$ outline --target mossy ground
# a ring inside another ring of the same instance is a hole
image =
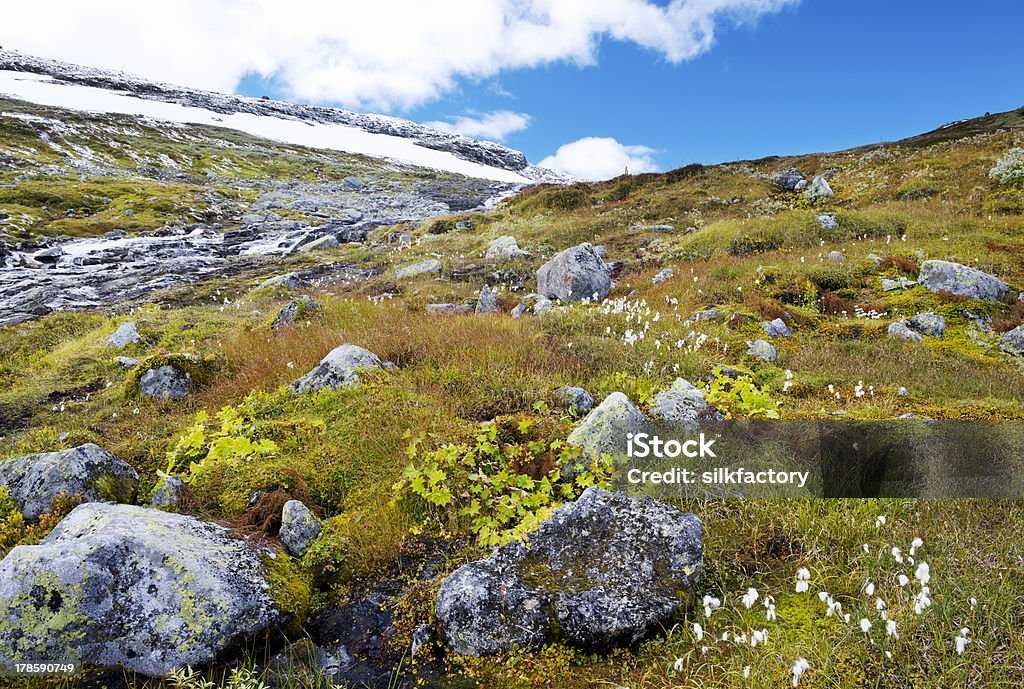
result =
[[[510,414],[573,422],[556,409],[555,387],[580,385],[599,397],[621,390],[641,405],[679,375],[696,383],[722,364],[748,369],[770,392],[783,418],[828,418],[840,410],[853,419],[889,419],[907,413],[935,418],[1024,419],[1024,365],[997,349],[998,333],[1024,321],[1021,305],[966,302],[916,288],[885,292],[880,277],[915,277],[920,256],[970,263],[1024,290],[1024,226],[1020,190],[999,188],[986,175],[997,159],[1022,139],[1015,131],[986,131],[962,139],[919,142],[840,153],[690,168],[566,188],[531,188],[458,231],[453,222],[401,228],[415,239],[412,249],[375,251],[349,246],[263,265],[163,293],[131,314],[62,313],[0,331],[0,429],[5,457],[95,442],[140,469],[145,496],[182,436],[195,431],[197,414],[230,407],[242,421],[232,437],[272,441],[273,452],[236,458],[230,469],[209,471],[190,485],[189,509],[204,517],[237,523],[249,492],[274,486],[304,500],[327,522],[324,536],[292,569],[285,596],[310,586],[314,608],[344,599],[353,583],[371,581],[395,563],[416,537],[417,515],[392,499],[412,433],[434,447],[472,437],[479,422]],[[790,667],[801,656],[812,665],[800,686],[850,687],[1014,686],[1024,666],[1021,503],[1012,501],[707,501],[684,503],[705,522],[705,569],[697,591],[729,602],[708,621],[700,612],[641,647],[598,657],[559,646],[484,660],[446,659],[451,686],[773,687],[791,683]],[[535,271],[544,256],[583,240],[609,247],[609,260],[627,261],[608,303],[515,320],[503,315],[439,319],[424,314],[425,304],[472,299],[484,283],[499,287],[506,310],[535,287]],[[137,191],[150,207],[106,185],[45,178],[0,201],[33,218],[25,233],[86,235],[108,229],[102,209],[80,222],[66,220],[64,207],[85,208],[102,194],[146,210],[133,216],[155,226],[180,215],[190,187]],[[395,280],[387,269],[377,277],[308,291],[324,308],[275,333],[268,324],[294,291],[251,289],[269,274],[341,264],[385,268],[437,257],[443,262],[443,275]],[[115,356],[166,357],[187,353],[218,361],[218,373],[201,380],[193,397],[173,404],[137,399]],[[399,368],[369,376],[358,389],[296,397],[284,387],[344,341],[366,347]],[[255,175],[300,176],[307,152],[267,159],[212,140],[167,153],[196,155],[196,172],[223,156]],[[920,618],[895,584],[891,546],[906,550],[915,536],[924,539],[920,557],[931,564],[934,605]],[[794,164],[808,174],[831,169],[836,197],[821,209],[771,189],[770,174]],[[913,344],[886,336],[889,321],[931,310],[948,318],[946,339]],[[786,319],[794,337],[774,340],[780,359],[772,366],[746,356],[744,341],[762,337],[761,321]],[[482,259],[489,240],[510,233],[534,258],[496,265]],[[868,578],[877,581],[901,630],[899,640],[887,637],[863,588]],[[144,341],[119,352],[104,348],[105,339],[124,320],[136,320]],[[719,641],[721,633],[769,627],[769,643],[754,649]],[[747,611],[737,601],[749,586],[774,597],[779,620],[767,623],[761,603]],[[850,626],[824,615],[815,591],[826,590],[854,616]],[[477,554],[463,534],[451,534],[448,571]],[[3,120],[13,150],[40,146],[33,132]],[[434,578],[404,615],[427,621]],[[799,566],[812,572],[812,593],[795,594],[792,585]],[[687,315],[714,306],[724,319],[689,324]],[[967,654],[956,655],[953,640],[962,626],[972,630]],[[672,224],[674,235],[630,229],[656,223]],[[985,333],[964,311],[990,318],[995,334]],[[839,227],[824,231],[816,215],[833,212]],[[869,636],[855,625],[862,614],[877,621]],[[675,276],[657,286],[650,279],[666,266]],[[699,643],[691,626],[697,620],[708,635]],[[835,249],[847,256],[841,264],[826,258]]]

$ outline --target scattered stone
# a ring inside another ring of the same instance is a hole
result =
[[[827,254],[827,259],[834,262],[846,262],[846,257],[842,252],[838,251],[832,251]]]
[[[885,278],[881,278],[881,285],[884,292],[893,291],[899,289],[905,289],[913,286],[917,284],[917,282],[904,277],[900,277],[896,280]]]
[[[351,189],[361,189],[364,187],[364,183],[362,179],[358,177],[353,176],[349,176],[344,178],[343,183],[344,181],[345,186]]]
[[[900,387],[898,390],[897,394],[900,396],[910,396],[910,392],[904,387]]]
[[[297,500],[290,500],[283,505],[279,535],[280,539],[289,553],[294,556],[299,556],[313,540],[319,536],[322,528],[320,522],[310,510],[301,502]]]
[[[925,312],[916,315],[909,320],[908,325],[911,329],[923,335],[940,339],[943,339],[946,329],[946,322],[944,317],[930,312]]]
[[[500,313],[500,308],[498,301],[498,293],[485,284],[480,292],[477,302],[475,310],[477,314]]]
[[[467,315],[473,313],[474,309],[471,304],[463,303],[459,304],[445,303],[439,304],[430,304],[426,305],[425,310],[427,314],[435,316],[454,316]]]
[[[905,319],[891,323],[888,327],[887,332],[889,336],[915,342],[922,342],[924,338],[919,334],[910,328],[909,321]]]
[[[576,414],[583,414],[587,413],[594,407],[595,401],[591,395],[584,389],[579,387],[564,386],[556,389],[555,394],[562,407]]]
[[[529,253],[520,249],[514,236],[505,235],[493,240],[488,244],[488,249],[485,255],[486,259],[501,260],[514,260],[529,257]]]
[[[382,362],[376,355],[357,345],[345,343],[339,346],[326,355],[314,369],[291,384],[292,391],[301,394],[307,394],[326,389],[337,391],[344,387],[353,387],[359,384],[358,372],[362,369],[384,368]]]
[[[456,653],[479,656],[511,650],[514,646],[531,648],[559,640],[595,652],[634,644],[669,626],[686,609],[702,566],[702,526],[699,518],[647,497],[633,498],[592,486],[576,501],[559,507],[537,531],[495,550],[490,557],[462,566],[441,584],[434,608],[442,640]]]
[[[651,406],[652,417],[665,423],[678,433],[685,434],[696,433],[704,424],[723,421],[725,417],[713,406],[708,403],[702,390],[683,378],[677,378],[669,389],[656,395]]]
[[[652,278],[652,284],[661,284],[674,275],[674,270],[671,268],[663,268],[657,275]]]
[[[968,266],[952,262],[937,260],[929,260],[922,262],[918,279],[921,284],[932,292],[948,292],[970,298],[996,302],[1002,301],[1009,295],[1009,288],[1006,283],[992,275]]]
[[[463,221],[456,221],[455,226],[456,231],[462,231],[472,229],[472,222],[465,220]]]
[[[180,499],[184,495],[185,485],[181,478],[174,476],[167,476],[158,483],[149,504],[150,508],[171,508],[177,506]]]
[[[410,655],[413,659],[420,650],[427,647],[432,644],[435,638],[435,633],[433,627],[427,623],[423,623],[414,630],[411,639],[411,644]]]
[[[141,336],[137,331],[135,322],[125,322],[115,332],[108,337],[105,345],[109,348],[123,348],[131,344],[137,343],[142,340]]]
[[[333,235],[326,235],[301,245],[296,249],[300,252],[304,252],[338,248],[340,245],[339,239]]]
[[[767,336],[772,337],[782,337],[787,338],[791,337],[791,333],[785,322],[781,318],[777,318],[769,322],[763,322],[762,327]]]
[[[836,219],[835,215],[831,213],[821,213],[816,216],[817,221],[822,230],[829,231],[839,228],[839,224]]]
[[[134,358],[123,356],[118,356],[116,359],[117,363],[123,368],[128,370],[136,368],[140,365],[140,361]]]
[[[592,299],[598,301],[606,296],[611,287],[611,272],[602,259],[591,244],[585,243],[565,250],[557,254],[537,271],[538,292],[546,297],[557,298],[564,302]]]
[[[808,187],[804,191],[804,199],[811,204],[823,203],[834,196],[834,192],[827,181],[824,176],[819,175],[815,177]]]
[[[647,419],[625,394],[616,391],[610,395],[587,415],[568,436],[566,443],[582,447],[584,457],[562,470],[563,477],[573,479],[588,468],[589,464],[607,454],[618,466],[627,462],[627,434],[652,433],[653,429]]]
[[[1021,325],[1003,334],[1000,339],[1000,343],[999,347],[1003,351],[1017,356],[1024,357],[1024,325]]]
[[[260,284],[256,289],[262,289],[279,286],[289,289],[301,289],[309,287],[311,283],[300,277],[298,273],[294,272],[276,276],[269,278]]]
[[[723,317],[722,313],[715,309],[709,309],[696,312],[687,317],[686,322],[698,322],[703,321],[718,320]]]
[[[207,665],[230,645],[284,620],[268,593],[269,585],[258,556],[222,527],[180,514],[134,506],[91,503],[78,506],[37,546],[16,546],[0,565],[0,667],[10,671],[18,663],[75,662],[88,666],[125,670],[160,678],[177,668]]]
[[[156,368],[150,368],[139,378],[139,390],[142,395],[148,398],[160,401],[169,401],[183,399],[191,394],[191,379],[189,373],[169,364],[165,364]]]
[[[35,521],[43,514],[51,511],[53,500],[61,495],[80,495],[84,502],[117,499],[125,501],[132,499],[140,477],[134,468],[91,442],[71,449],[0,460],[0,484],[6,488],[11,498],[26,520]]]
[[[752,342],[746,342],[748,348],[746,354],[761,359],[768,363],[775,363],[777,359],[777,352],[775,347],[770,343],[762,339],[758,339]]]
[[[772,183],[778,190],[788,192],[795,192],[803,187],[798,186],[803,182],[806,187],[806,178],[800,170],[794,167],[778,172],[772,179]]]
[[[296,321],[322,309],[321,305],[307,295],[302,295],[292,300],[280,309],[280,310],[272,324],[272,330],[279,330],[294,323]]]
[[[666,224],[648,225],[639,224],[631,227],[630,230],[638,232],[643,232],[647,231],[670,234],[677,232],[674,226]]]
[[[550,311],[554,308],[553,302],[545,296],[539,296],[534,304],[533,309],[535,315],[542,315]]]
[[[422,275],[440,275],[442,268],[441,262],[435,259],[430,259],[400,268],[395,273],[395,278],[402,279]]]

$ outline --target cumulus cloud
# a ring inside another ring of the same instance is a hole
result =
[[[414,107],[452,90],[460,78],[487,79],[505,70],[536,67],[557,62],[594,65],[601,40],[608,39],[636,44],[678,64],[710,49],[719,24],[749,22],[800,0],[640,0],[430,0],[391,0],[387,2],[338,2],[329,0],[177,0],[168,4],[133,0],[50,0],[45,2],[7,3],[0,26],[0,43],[8,48],[97,67],[125,70],[151,78],[202,88],[231,92],[245,74],[258,74],[281,85],[288,97],[316,102],[337,102],[353,108],[390,110]]]
[[[555,154],[540,161],[539,166],[563,172],[584,180],[593,181],[610,179],[622,174],[628,169],[629,173],[654,172],[659,169],[653,158],[656,150],[640,145],[623,145],[613,138],[587,137],[559,147]]]
[[[435,121],[423,123],[427,126],[475,138],[479,138],[502,142],[508,135],[526,129],[531,122],[531,118],[528,114],[514,112],[506,110],[499,110],[487,113],[477,117],[467,116],[454,117],[449,121]]]

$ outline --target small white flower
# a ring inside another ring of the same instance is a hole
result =
[[[748,679],[750,675],[751,670],[751,666],[745,666],[743,670],[743,675],[744,679]]]
[[[721,607],[721,600],[708,595],[703,596],[703,604],[705,613],[705,617],[710,617],[713,611]]]
[[[882,611],[886,609],[887,605],[882,598],[878,597],[880,598],[876,598],[875,605],[877,611]]]
[[[799,568],[797,571],[796,593],[801,593],[809,591],[809,584],[810,574],[808,569],[804,568]]]
[[[799,681],[803,674],[809,669],[810,665],[806,659],[801,657],[797,659],[791,669],[793,677],[792,685],[796,688],[799,684]]]
[[[866,618],[861,618],[859,624],[861,629],[863,633],[868,633],[872,626],[872,623]]]
[[[971,641],[965,637],[970,633],[969,628],[963,628],[955,639],[955,650],[958,655],[963,655],[967,646]]]
[[[753,630],[751,637],[751,648],[757,647],[758,643],[765,644],[767,641],[767,632],[766,628],[761,630]]]
[[[977,606],[978,602],[976,598],[972,597],[969,601],[970,607],[971,605],[972,610]]]
[[[897,624],[895,620],[889,619],[886,624],[886,630],[887,636],[892,637],[898,639],[899,635],[897,631]]]
[[[741,600],[744,605],[746,609],[750,609],[759,597],[759,594],[757,590],[753,588],[748,588],[747,592],[744,595]]]
[[[769,621],[776,621],[777,617],[775,605],[773,604],[767,607],[766,614],[766,619]]]
[[[930,589],[926,586],[922,586],[921,592],[915,596],[915,613],[919,615],[923,613],[925,609],[929,607],[932,603],[930,596]]]
[[[872,596],[875,590],[875,586],[873,582],[868,582],[864,589],[865,594],[868,596]]]
[[[898,578],[898,582],[900,587],[905,587],[909,583],[909,579],[905,574],[900,574]]]
[[[830,598],[829,594],[824,591],[822,591],[817,594],[820,601],[824,603],[825,602],[827,602]]]
[[[928,564],[923,561],[917,568],[915,572],[915,576],[923,585],[927,585],[930,580],[930,568]]]
[[[902,564],[904,561],[903,557],[902,552],[899,547],[893,546],[891,553],[896,562]]]
[[[870,552],[870,548],[868,544],[866,544],[866,543],[862,545],[862,548],[865,553],[869,553]]]
[[[677,673],[681,673],[684,668],[684,662],[683,658],[677,658],[674,664],[674,668]]]
[[[910,554],[911,556],[915,555],[917,549],[923,546],[923,541],[919,538],[915,538],[912,542],[910,550]]]
[[[880,515],[876,518],[875,523],[875,527],[878,528],[885,525],[886,521],[886,520],[885,516],[881,515]]]
[[[704,637],[704,631],[702,627],[698,622],[693,625],[694,634],[698,643],[702,641]]]

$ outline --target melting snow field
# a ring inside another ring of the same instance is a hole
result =
[[[234,129],[268,139],[313,148],[328,149],[389,159],[478,178],[513,183],[530,183],[529,179],[511,171],[464,160],[450,153],[425,148],[406,138],[367,132],[355,127],[332,123],[320,123],[243,113],[223,114],[201,108],[139,98],[128,94],[87,86],[63,83],[46,76],[29,73],[0,70],[0,94],[42,105],[92,112],[142,116],[175,123],[212,125]]]

